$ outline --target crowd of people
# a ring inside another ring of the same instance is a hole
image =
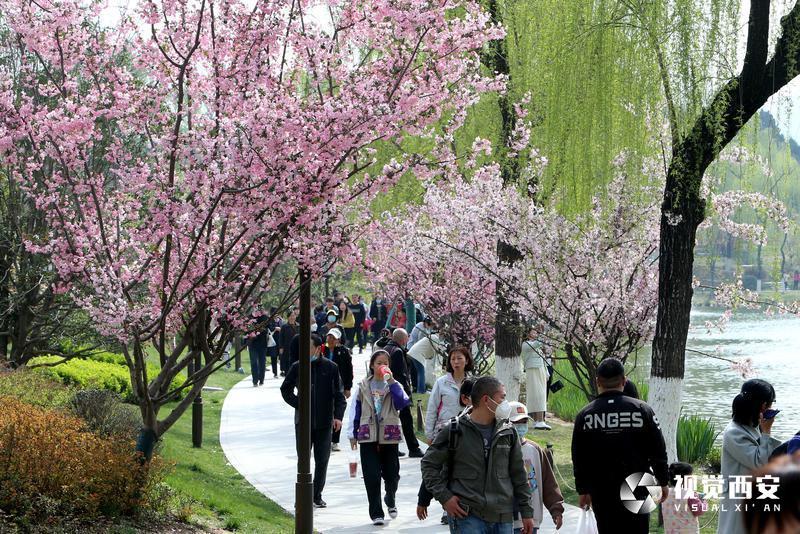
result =
[[[474,376],[475,363],[468,347],[454,346],[447,349],[443,375],[433,381],[424,421],[425,453],[415,434],[411,410],[414,393],[426,391],[426,369],[410,354],[429,344],[436,327],[432,319],[416,317],[409,336],[407,303],[399,299],[393,302],[375,298],[369,308],[358,294],[349,299],[337,295],[316,308],[311,348],[312,411],[312,448],[315,460],[314,507],[326,507],[322,497],[330,452],[340,450],[341,433],[360,458],[370,521],[381,526],[399,514],[396,498],[400,477],[400,441],[405,441],[409,456],[421,458],[422,483],[418,491],[417,518],[426,520],[433,499],[442,507],[442,521],[454,533],[536,533],[547,511],[558,529],[562,524],[565,507],[550,455],[528,437],[529,431],[550,429],[545,420],[548,382],[553,369],[538,349],[534,330],[521,346],[528,391],[525,404],[506,397],[505,385],[493,376]],[[575,418],[571,453],[579,506],[594,513],[598,533],[648,533],[651,510],[660,502],[666,533],[700,532],[698,519],[708,508],[707,495],[698,491],[691,465],[680,462],[668,463],[665,443],[657,417],[626,376],[622,361],[607,357],[596,369],[597,396]],[[722,488],[719,494],[719,534],[800,532],[800,513],[797,490],[800,455],[790,455],[800,448],[800,435],[782,444],[770,434],[775,415],[775,390],[764,380],[748,380],[733,401],[732,420],[722,436]],[[297,313],[292,311],[285,322],[273,323],[281,375],[285,375],[281,390],[286,403],[297,408]],[[785,482],[777,488],[777,502],[788,503],[782,514],[748,493],[749,507],[730,500],[728,482],[743,476],[774,476]],[[259,369],[253,372],[254,386],[263,383],[262,354],[270,355],[271,342],[255,336],[248,342]],[[372,344],[366,378],[354,384],[352,352],[357,344],[361,352]],[[653,478],[648,486],[661,487],[650,509],[638,491],[643,473]],[[633,512],[628,501],[645,502]],[[626,499],[625,484],[632,488]],[[632,474],[640,477],[631,485]]]

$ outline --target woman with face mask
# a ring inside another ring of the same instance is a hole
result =
[[[513,424],[521,443],[523,463],[528,476],[528,480],[531,491],[531,504],[534,514],[534,533],[538,531],[543,519],[543,510],[546,506],[558,530],[562,525],[564,509],[563,502],[563,497],[554,475],[552,466],[544,450],[534,442],[526,439],[526,435],[529,429],[529,421],[533,420],[528,416],[526,406],[519,402],[510,402],[511,412],[509,421]],[[522,523],[515,513],[514,534],[521,533]]]

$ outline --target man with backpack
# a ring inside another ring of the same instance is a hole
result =
[[[530,503],[531,495],[519,441],[512,424],[508,422],[510,408],[504,386],[495,377],[481,377],[474,384],[471,395],[473,406],[471,413],[442,428],[425,454],[421,462],[423,481],[426,487],[443,506],[449,515],[451,533],[481,533],[512,534],[515,504],[522,517],[522,534],[533,533],[533,510]],[[451,434],[456,434],[455,439],[451,439]]]

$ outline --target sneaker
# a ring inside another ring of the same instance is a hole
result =
[[[399,457],[403,457],[406,456],[406,453],[402,451],[398,451],[398,455]]]
[[[340,448],[338,443],[332,443],[331,447],[331,451],[333,452],[337,452],[340,451]]]
[[[385,524],[385,519],[382,517],[378,517],[380,518],[375,518],[371,521],[373,521],[373,525],[380,526],[386,525]]]
[[[258,387],[258,383],[256,382],[257,383],[253,383],[253,387]]]
[[[281,371],[280,374],[280,376],[285,377],[285,375],[286,375],[284,371]]]
[[[424,454],[421,449],[422,448],[416,448],[416,449],[409,451],[409,458],[421,458],[425,455]]]
[[[263,380],[262,382],[261,380],[258,385],[261,386],[265,385],[264,384]]]
[[[398,514],[397,508],[395,507],[390,507],[389,506],[388,511],[390,518],[394,519],[397,518]]]
[[[314,508],[326,508],[327,504],[327,503],[320,498],[313,500],[313,504]]]
[[[543,421],[539,421],[534,425],[534,429],[545,430],[551,430],[551,426],[547,424]]]

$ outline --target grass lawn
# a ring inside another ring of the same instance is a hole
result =
[[[194,449],[191,444],[191,407],[165,435],[161,444],[160,453],[164,458],[174,463],[174,469],[166,478],[166,483],[180,493],[190,497],[198,502],[187,505],[186,514],[194,521],[241,532],[260,533],[280,533],[293,532],[295,519],[252,487],[228,462],[219,443],[219,430],[222,405],[225,397],[231,387],[247,376],[224,369],[216,372],[208,381],[206,385],[224,388],[217,392],[203,392],[204,408],[204,424],[203,445],[201,449]],[[249,366],[244,363],[245,370],[249,375]]]
[[[547,420],[553,429],[549,431],[532,431],[527,434],[527,438],[535,442],[543,448],[552,446],[555,475],[566,503],[578,506],[578,495],[574,488],[574,479],[571,455],[571,446],[573,423],[561,420],[551,416]],[[701,534],[716,534],[718,514],[710,511],[700,517]],[[658,513],[652,513],[650,533],[664,534],[663,527],[658,527]],[[426,406],[429,394],[413,394],[415,406],[417,398],[423,400],[423,413]],[[418,432],[419,436],[424,440],[424,432]],[[414,411],[415,423],[416,425],[416,411]]]

